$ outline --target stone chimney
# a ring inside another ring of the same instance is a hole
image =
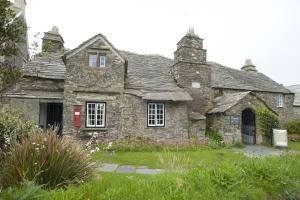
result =
[[[180,62],[187,62],[205,64],[206,62],[206,51],[203,47],[203,40],[199,36],[194,33],[194,28],[190,27],[188,31],[184,37],[177,43],[177,49],[174,54],[175,63]]]
[[[256,67],[252,62],[251,59],[246,59],[245,64],[241,69],[241,70],[249,72],[257,72]]]
[[[45,31],[44,36],[42,39],[42,52],[59,52],[63,50],[64,48],[64,41],[61,35],[60,34],[57,26],[53,26],[51,31],[46,32]]]
[[[25,10],[26,5],[26,1],[24,0],[14,0],[14,6],[15,6],[21,9],[21,10]]]

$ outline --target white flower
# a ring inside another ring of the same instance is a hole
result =
[[[95,150],[90,150],[90,152],[91,154],[95,152]]]
[[[95,150],[97,152],[100,150],[99,147],[96,147]]]
[[[32,145],[35,145],[37,143],[33,142]]]
[[[34,165],[37,165],[37,162],[35,162]]]

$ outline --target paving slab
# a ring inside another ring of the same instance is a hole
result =
[[[259,145],[247,145],[243,148],[236,148],[232,149],[236,152],[240,152],[249,157],[257,157],[274,156],[278,156],[282,155],[295,154],[300,153],[300,152],[286,149],[277,149],[272,147],[268,147]]]
[[[117,169],[119,165],[117,164],[103,163],[99,165],[100,166],[96,168],[96,171],[105,172],[113,172],[117,170],[115,169]]]
[[[143,174],[159,174],[165,171],[162,169],[153,169],[141,168],[137,168],[136,171],[136,173]]]
[[[123,166],[119,166],[116,170],[116,172],[121,173],[135,173],[136,171],[136,167],[132,165],[121,165]]]

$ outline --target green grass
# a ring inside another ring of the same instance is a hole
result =
[[[127,165],[146,166],[152,168],[160,168],[165,167],[161,165],[160,156],[165,157],[170,151],[164,151],[159,152],[155,151],[149,152],[117,152],[111,156],[107,156],[104,152],[99,152],[92,154],[92,160],[107,163],[114,163],[122,165]],[[210,165],[221,162],[232,162],[245,159],[246,158],[242,154],[236,153],[229,149],[219,149],[203,148],[202,150],[188,151],[171,151],[171,153],[175,156],[188,158],[193,166],[202,165]]]
[[[297,150],[300,151],[300,142],[289,142],[288,147],[289,145],[289,149],[293,150]]]
[[[10,192],[7,191],[0,194],[0,199],[18,199],[22,193],[30,195],[30,199],[61,200],[83,200],[87,199],[112,200],[139,200],[143,199],[156,200],[166,200],[187,199],[192,200],[211,199],[215,200],[224,199],[232,200],[237,199],[300,199],[300,155],[271,158],[255,159],[246,158],[240,161],[232,162],[214,162],[214,165],[206,166],[201,166],[190,170],[184,174],[139,175],[135,174],[102,173],[95,176],[93,180],[78,186],[71,186],[65,189],[60,189],[48,191],[40,189],[28,184],[21,188],[15,188]]]

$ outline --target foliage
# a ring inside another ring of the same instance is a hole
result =
[[[296,119],[296,120],[289,121],[288,124],[288,134],[295,134],[300,135],[300,119]]]
[[[38,199],[42,199],[43,195],[43,191],[41,190],[41,186],[36,185],[34,182],[29,181],[25,181],[21,186],[20,188],[10,188],[4,193],[2,197],[3,199],[16,200],[29,200]]]
[[[209,142],[208,142],[211,147],[215,149],[223,147],[225,147],[225,143],[224,142],[223,137],[219,132],[212,130],[206,130],[206,135],[208,136],[209,140]]]
[[[5,107],[0,112],[0,149],[5,150],[9,147],[11,143],[15,141],[19,142],[22,138],[27,136],[29,132],[31,132],[35,127],[34,123],[25,119],[24,115],[20,112],[13,109],[9,107]]]
[[[80,145],[73,140],[66,138],[60,139],[56,130],[51,129],[46,131],[45,133],[35,132],[30,133],[28,137],[23,139],[20,143],[14,143],[11,145],[10,152],[2,153],[1,158],[2,162],[0,164],[0,183],[4,188],[17,185],[17,186],[22,184],[25,180],[32,181],[39,185],[42,185],[47,188],[64,187],[69,184],[80,183],[91,177],[92,173],[92,167],[90,164],[90,159]]]
[[[261,108],[256,110],[257,114],[258,126],[260,133],[267,137],[269,139],[273,138],[272,137],[272,129],[277,128],[279,127],[279,123],[278,116],[269,110],[264,108]]]
[[[162,167],[162,168],[170,170],[174,172],[183,172],[190,168],[192,165],[192,161],[190,157],[186,154],[177,154],[174,152],[166,150],[163,151],[163,152],[158,155],[159,161]]]
[[[18,53],[18,47],[14,44],[18,43],[19,44],[24,42],[24,36],[27,30],[27,27],[25,23],[21,18],[17,18],[15,13],[10,7],[10,1],[6,0],[0,0],[0,57],[5,56],[5,57],[16,56]],[[10,63],[4,60],[0,62],[0,91],[6,88],[15,82],[19,78],[21,73],[19,68],[13,68]]]
[[[205,199],[258,199],[299,199],[300,195],[300,187],[299,183],[300,177],[300,155],[258,159],[248,159],[241,161],[223,163],[207,166],[200,166],[187,172],[186,174],[168,173],[157,175],[122,174],[110,173],[104,173],[93,180],[77,187],[69,187],[65,189],[57,189],[50,191],[45,191],[41,190],[36,193],[44,195],[38,199],[49,200],[70,199],[74,200],[89,199],[112,199],[133,200],[137,199],[166,200],[180,199],[187,200],[193,199],[198,200]]]

